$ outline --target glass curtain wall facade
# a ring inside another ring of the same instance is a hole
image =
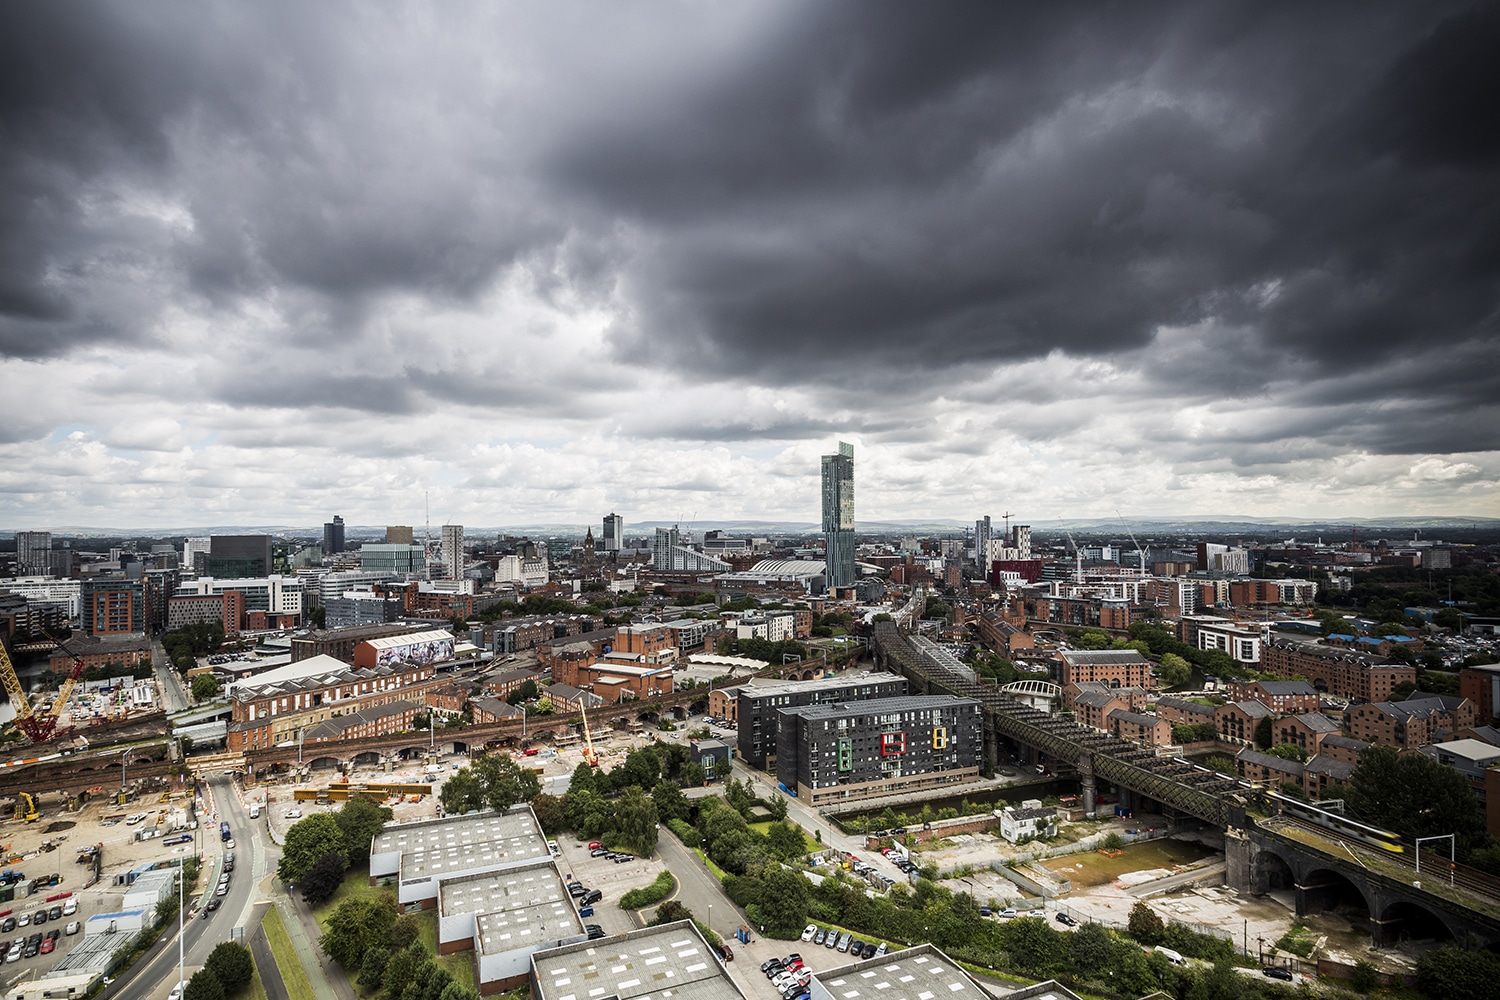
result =
[[[852,445],[840,441],[837,454],[822,456],[822,525],[826,538],[826,584],[829,589],[850,586],[855,582],[854,505],[854,462]]]

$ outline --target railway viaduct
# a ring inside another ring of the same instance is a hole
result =
[[[1044,756],[1056,767],[1075,769],[1082,784],[1086,808],[1093,812],[1098,781],[1109,781],[1125,796],[1157,802],[1168,816],[1195,818],[1225,831],[1227,881],[1236,891],[1262,894],[1277,889],[1294,890],[1298,915],[1338,908],[1366,917],[1375,945],[1386,946],[1403,937],[1477,939],[1492,945],[1500,943],[1500,881],[1468,869],[1456,869],[1450,886],[1446,860],[1440,872],[1416,874],[1411,856],[1391,853],[1282,816],[1258,820],[1249,810],[1240,783],[1077,724],[1052,717],[965,674],[914,643],[890,621],[875,625],[875,663],[907,677],[915,693],[947,693],[976,699],[983,707],[986,762],[994,766],[1003,740]]]

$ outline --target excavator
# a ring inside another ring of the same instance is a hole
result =
[[[18,792],[15,810],[15,818],[32,824],[40,819],[40,813],[32,795],[26,792]]]
[[[585,708],[580,705],[584,727],[585,747],[582,752],[583,760],[591,767],[600,767],[599,757],[593,746]]]
[[[85,669],[84,662],[73,653],[74,666],[64,681],[50,709],[44,713],[35,713],[4,644],[0,641],[0,678],[15,709],[17,726],[32,743],[42,743],[62,734],[57,730],[61,715]],[[53,639],[61,650],[63,643]]]

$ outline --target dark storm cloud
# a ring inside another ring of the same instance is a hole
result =
[[[1321,373],[1389,360],[1415,344],[1495,344],[1497,295],[1496,138],[1484,112],[1500,88],[1496,7],[1331,5],[1054,6],[831,4],[686,95],[647,94],[615,128],[583,133],[557,156],[560,176],[657,237],[656,251],[626,277],[638,314],[614,333],[621,352],[653,352],[708,371],[804,382],[843,376],[873,359],[890,366],[939,367],[1065,352],[1109,355],[1148,344],[1161,325],[1217,324]]]

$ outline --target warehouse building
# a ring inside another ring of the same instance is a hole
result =
[[[406,823],[392,823],[372,839],[369,884],[394,880],[397,884],[397,899],[401,905],[417,904],[428,909],[438,906],[439,882],[514,868],[551,857],[545,836],[529,805],[519,805],[501,814],[491,811]]]
[[[778,782],[805,804],[815,806],[896,794],[978,779],[983,747],[981,705],[973,699],[943,696],[906,696],[782,709],[780,713],[777,752]]]
[[[530,995],[535,1000],[651,1000],[690,996],[695,1000],[746,1000],[693,922],[684,920],[596,940],[580,942],[532,955],[529,977]],[[481,979],[480,992],[487,995],[500,991]],[[974,994],[972,1000],[982,1000],[982,994]]]
[[[443,954],[473,949],[477,983],[484,984],[486,993],[514,989],[526,983],[533,953],[586,939],[586,931],[556,865],[549,861],[481,875],[443,880],[439,892],[438,921],[438,951]]]

